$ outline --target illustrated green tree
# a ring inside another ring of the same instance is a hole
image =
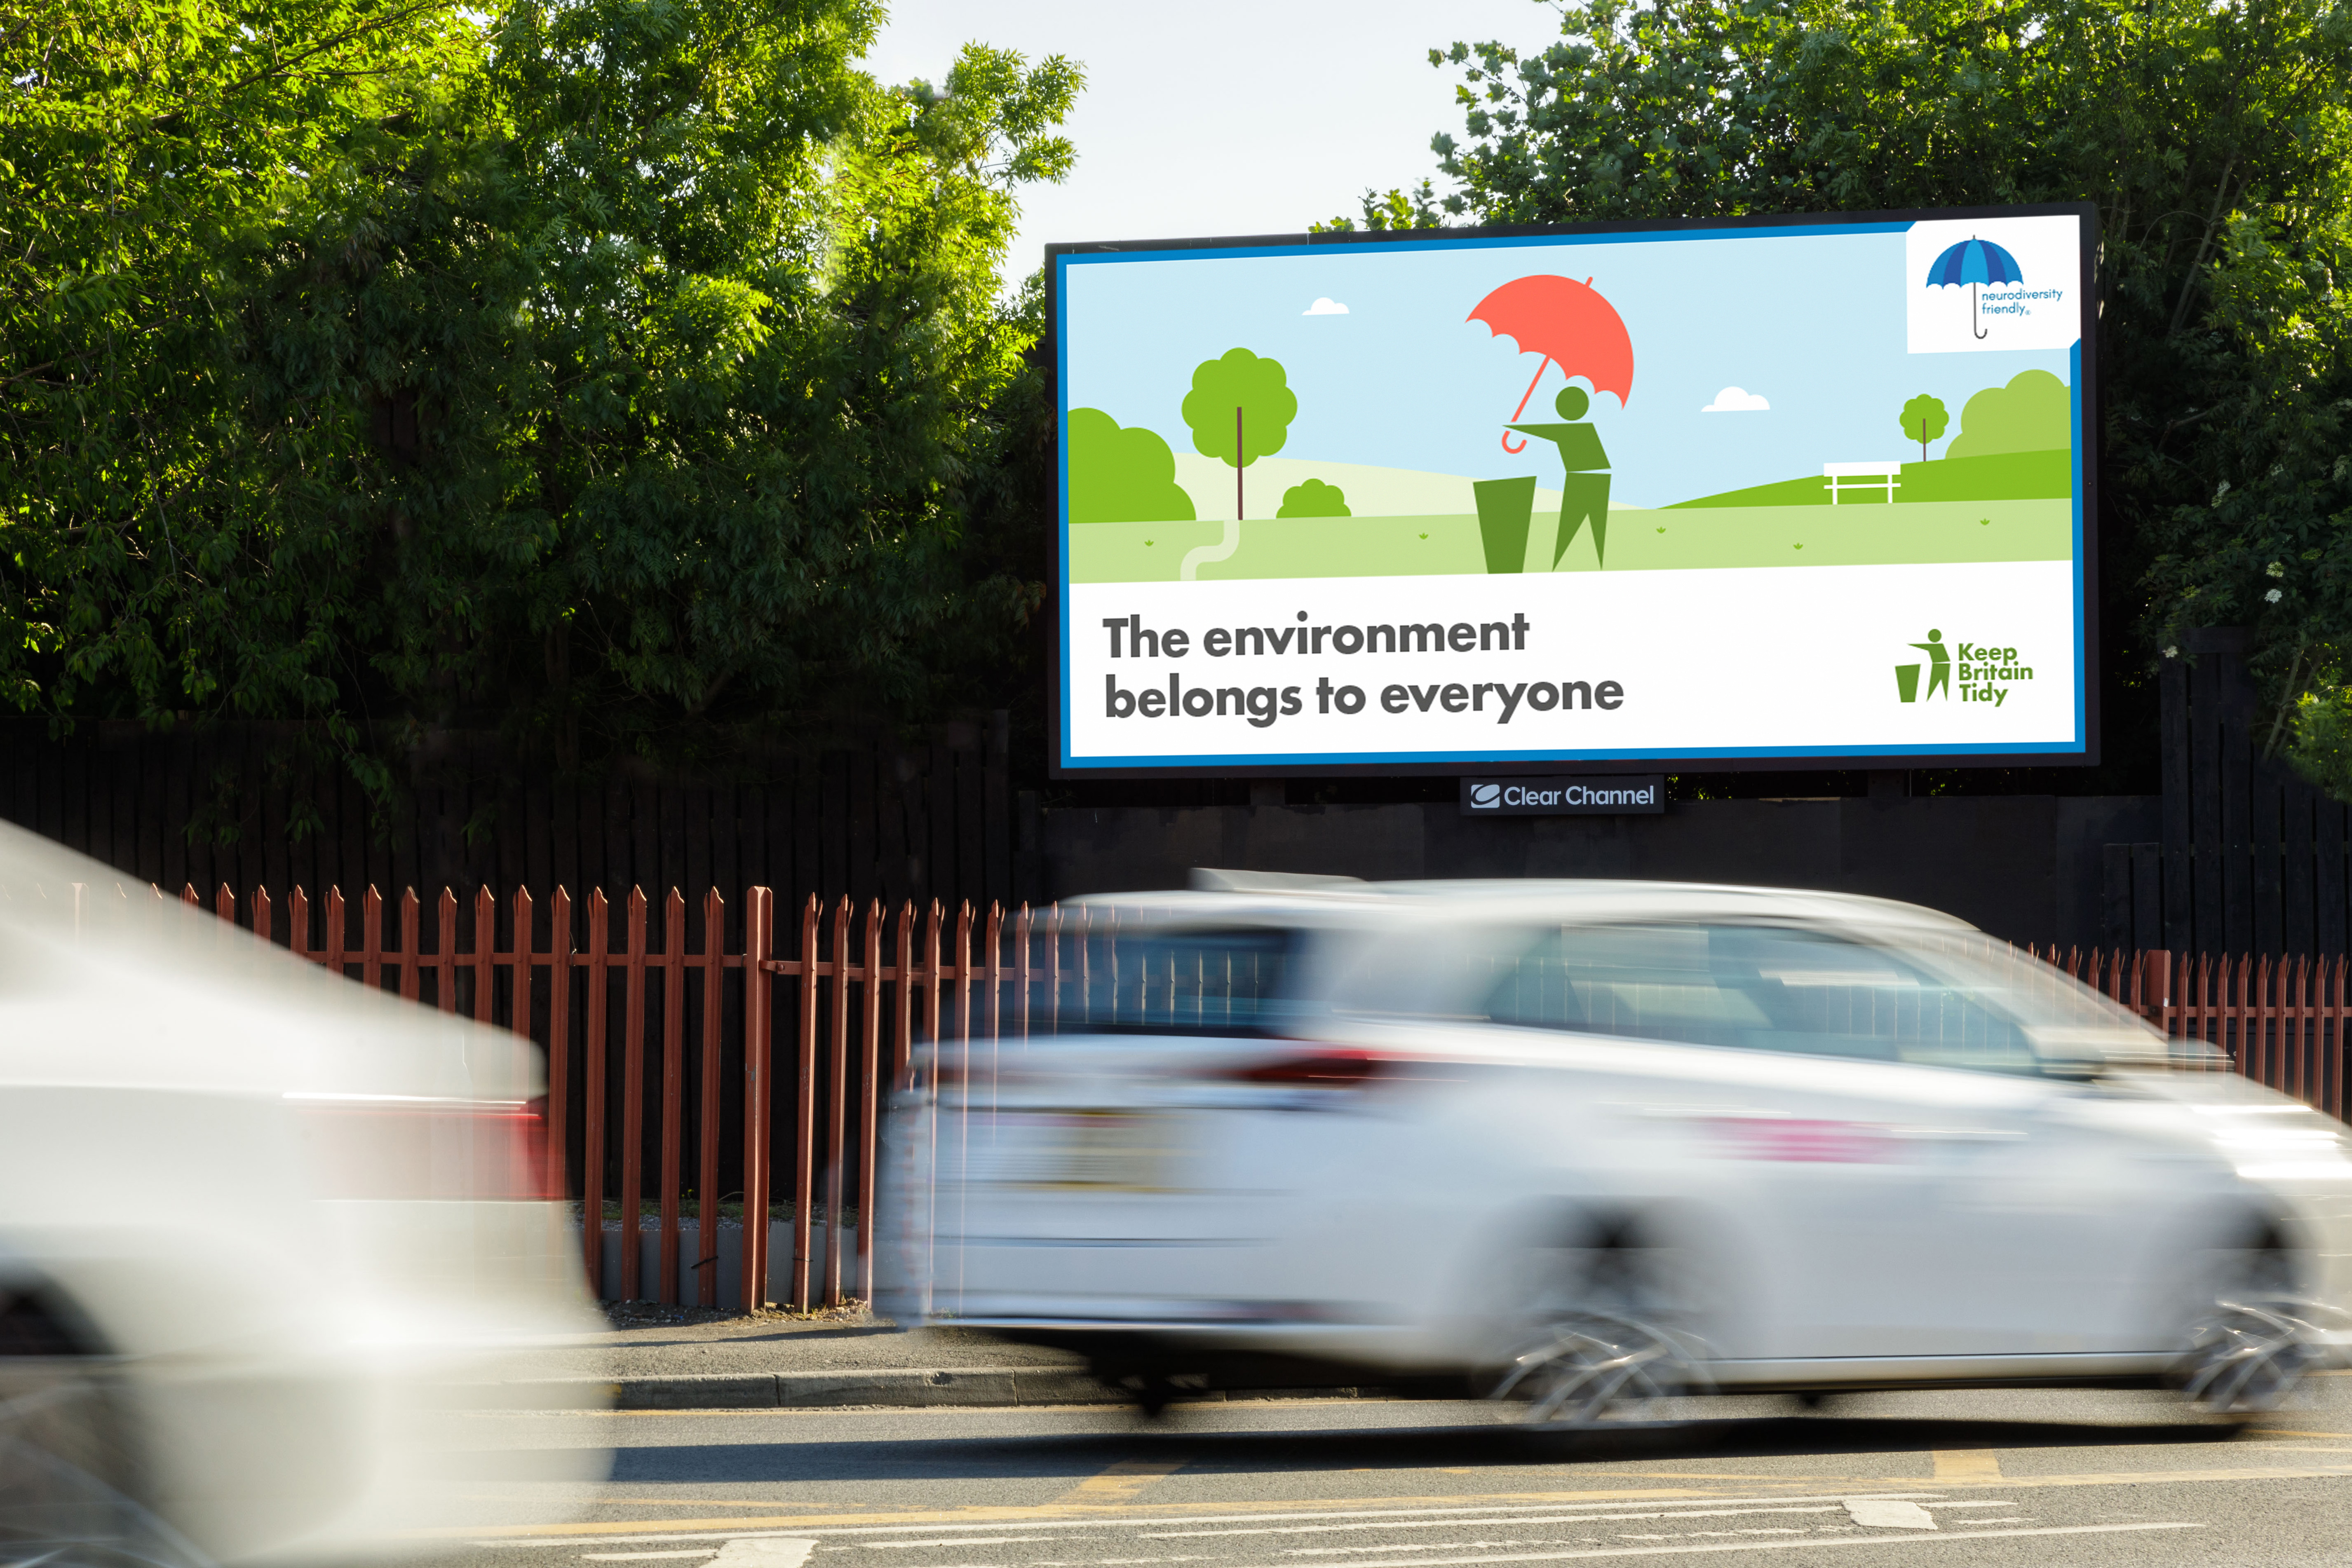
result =
[[[68,717],[296,719],[379,793],[398,754],[450,727],[490,731],[565,765],[623,750],[677,761],[765,735],[971,699],[964,672],[1002,666],[1042,591],[1034,519],[1053,425],[1029,352],[1043,326],[1036,289],[1005,302],[999,275],[1024,184],[1061,176],[1073,154],[1055,129],[1080,84],[1070,65],[969,47],[940,91],[879,85],[857,68],[877,18],[861,0],[520,1],[488,10],[433,0],[0,0],[0,692],[16,707]]]
[[[2004,386],[1985,389],[1972,395],[1962,409],[1962,431],[1947,447],[1947,457],[1967,457],[2021,452],[2058,450],[2071,446],[2072,399],[2066,384],[2046,371],[2030,370],[2012,377]]]
[[[1343,490],[1318,478],[1311,477],[1285,490],[1276,516],[1283,518],[1304,517],[1344,517],[1351,516]]]
[[[1236,519],[1243,516],[1242,471],[1258,458],[1281,450],[1298,406],[1281,363],[1237,347],[1195,368],[1192,387],[1181,404],[1181,413],[1192,431],[1195,451],[1221,460],[1236,470]]]
[[[1906,436],[1920,444],[1923,462],[1927,459],[1927,446],[1930,442],[1942,436],[1948,424],[1948,414],[1942,402],[1929,394],[1922,393],[1907,401],[1901,409],[1900,423]]]
[[[1069,412],[1066,435],[1069,480],[1069,516],[1071,523],[1194,520],[1195,509],[1190,496],[1174,482],[1174,456],[1165,441],[1149,428],[1119,426],[1110,414],[1098,410],[1079,407]]]
[[[1430,58],[1460,72],[1461,133],[1433,139],[1440,171],[1458,184],[1437,204],[1450,219],[1508,225],[2092,200],[2101,220],[2092,310],[2098,324],[2102,626],[2110,641],[2109,784],[2130,787],[2155,758],[2152,671],[2191,625],[2252,624],[2256,666],[2286,715],[2326,648],[2352,643],[2352,8],[2316,0],[2064,0],[1960,8],[1924,0],[1759,0],[1759,4],[1652,5],[1637,0],[1570,0],[1558,36],[1538,50],[1458,43]]]

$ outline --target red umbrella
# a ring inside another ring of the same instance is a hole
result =
[[[1584,376],[1596,392],[1613,392],[1622,405],[1629,399],[1634,361],[1627,329],[1614,308],[1590,284],[1554,275],[1534,275],[1515,279],[1491,291],[1465,319],[1485,323],[1495,335],[1510,337],[1523,352],[1538,352],[1545,357],[1511,421],[1518,421],[1546,368],[1557,361],[1567,376]],[[1524,451],[1525,443],[1515,448],[1507,431],[1502,441],[1506,452]]]

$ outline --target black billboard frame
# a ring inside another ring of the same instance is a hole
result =
[[[1055,413],[1055,577],[1049,594],[1053,630],[1046,695],[1047,777],[1053,780],[1507,776],[1542,776],[1571,768],[1599,774],[1906,770],[1915,768],[2095,768],[2101,760],[2097,474],[2099,431],[2096,277],[2101,218],[2095,203],[2078,202],[1670,219],[1607,220],[1559,225],[1517,225],[1048,244],[1045,248],[1047,380]],[[1410,762],[1165,764],[1146,766],[1067,767],[1062,763],[1068,538],[1063,513],[1066,475],[1062,446],[1064,419],[1058,375],[1063,323],[1057,261],[1063,256],[1286,246],[1379,246],[1430,240],[1507,238],[1951,221],[2062,215],[2081,220],[2078,286],[2084,304],[2078,390],[2082,412],[2076,456],[2082,477],[2081,611],[2084,636],[2079,676],[2084,693],[2084,747],[2080,753],[1809,754],[1801,756],[1485,758]]]

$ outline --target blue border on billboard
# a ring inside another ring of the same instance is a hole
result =
[[[1061,310],[1066,267],[1197,258],[1205,251],[1234,259],[1278,256],[1337,246],[1419,251],[1613,243],[1634,235],[1658,243],[1729,237],[1767,230],[1789,237],[1902,232],[1923,221],[2072,214],[2081,220],[2080,299],[2092,300],[2099,219],[2094,204],[2074,203],[1734,219],[1661,220],[1429,231],[1348,231],[1306,235],[1047,245],[1045,257],[1049,325],[1054,342],[1056,523],[1056,662],[1052,675],[1049,777],[1078,779],[1411,774],[1439,776],[1540,770],[1568,762],[1606,772],[1653,772],[1702,765],[1710,770],[1965,766],[2095,766],[2098,763],[2095,601],[2088,591],[2095,562],[2095,452],[2085,452],[2098,429],[2092,410],[2095,374],[2095,314],[2087,309],[2071,353],[2074,738],[2043,745],[1954,744],[1925,753],[1892,746],[1689,748],[1670,755],[1616,748],[1413,752],[1244,754],[1071,758],[1069,497],[1066,463],[1068,344]]]

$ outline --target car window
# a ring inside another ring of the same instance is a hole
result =
[[[1061,1032],[1135,1032],[1199,1034],[1255,1034],[1278,1031],[1300,1011],[1310,953],[1307,934],[1286,927],[1133,930],[1087,938],[1065,962],[1054,1028]]]
[[[1772,925],[1653,924],[1564,926],[1538,933],[1516,958],[1502,958],[1485,1009],[1490,1019],[1507,1024],[1742,1049],[1953,1066],[2003,1072],[2038,1071],[2038,1059],[2021,1029],[1961,986],[1940,980],[1900,954],[1807,928]]]

